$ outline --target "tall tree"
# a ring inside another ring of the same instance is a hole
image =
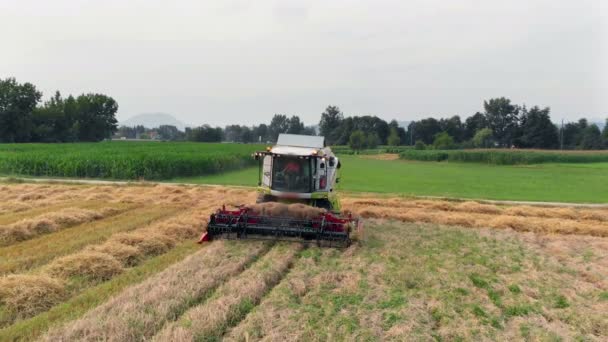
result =
[[[446,132],[452,137],[454,141],[458,143],[463,141],[465,133],[464,131],[464,127],[459,116],[455,115],[450,118],[446,119],[441,119],[440,124],[442,131]]]
[[[80,141],[99,141],[109,137],[117,130],[117,122],[115,115],[118,109],[118,105],[114,99],[102,94],[94,94],[90,93],[81,95],[76,98],[77,108],[77,114],[76,119],[78,126],[78,135]]]
[[[410,123],[410,126],[408,127],[408,131],[413,132],[413,141],[422,141],[424,144],[429,145],[433,143],[436,134],[440,133],[442,130],[439,121],[434,118],[430,117],[430,118],[420,120],[420,121]]]
[[[186,128],[186,139],[190,141],[205,142],[218,142],[222,141],[223,135],[223,130],[219,127],[213,128],[208,125],[204,125],[199,127],[193,128]]]
[[[0,142],[26,142],[30,140],[33,126],[32,121],[32,113],[40,100],[42,95],[31,83],[18,84],[14,78],[8,78],[4,80],[0,78]]]
[[[225,141],[232,142],[243,142],[242,139],[243,128],[239,125],[229,125],[225,127],[224,131],[224,135],[223,137]]]
[[[176,126],[172,125],[160,125],[157,130],[158,134],[162,140],[167,140],[172,141],[179,140],[183,140],[183,134]]]
[[[587,120],[583,118],[577,122],[573,123],[568,123],[564,126],[563,131],[563,144],[566,149],[573,149],[578,148],[581,144],[583,137],[584,130],[589,126]]]
[[[339,130],[339,127],[342,123],[344,119],[344,115],[337,106],[333,106],[329,105],[321,115],[321,118],[319,124],[319,134],[325,137],[327,144],[334,144],[341,138],[339,137],[344,133]],[[348,133],[348,137],[345,139],[349,139],[351,133]]]
[[[392,144],[389,141],[393,129],[395,130],[399,139],[399,141],[398,145],[403,145],[407,144],[407,135],[406,130],[402,127],[400,127],[398,122],[395,120],[391,120],[388,125],[389,127],[389,137],[387,137],[387,144],[390,145]]]
[[[379,144],[386,144],[387,140],[390,130],[387,122],[375,116],[365,115],[367,116],[358,116],[352,117],[353,130],[360,130],[368,134],[374,133],[378,136]]]
[[[33,128],[32,137],[32,141],[43,142],[61,142],[74,141],[76,133],[72,132],[73,120],[66,113],[64,100],[58,90],[51,99],[35,109],[32,116]]]
[[[484,101],[484,106],[486,118],[489,126],[492,130],[495,138],[500,146],[505,147],[510,147],[516,137],[518,126],[518,118],[519,110],[518,106],[511,104],[511,101],[506,98],[503,97],[499,98],[491,99],[488,101]]]
[[[550,108],[548,107],[541,109],[536,105],[529,110],[525,110],[522,114],[520,121],[521,136],[514,141],[518,147],[529,148],[541,148],[548,149],[555,148],[559,145],[558,128],[550,121]]]
[[[289,128],[289,120],[287,116],[282,114],[275,114],[271,121],[269,126],[270,136],[271,140],[276,142],[280,133],[286,133]]]
[[[594,124],[588,126],[583,130],[581,142],[577,148],[587,150],[595,150],[603,148],[602,134],[598,126]]]
[[[292,116],[288,121],[288,128],[286,133],[295,134],[301,134],[304,130],[304,124],[303,124],[298,116]]]
[[[254,128],[252,133],[254,137],[254,142],[265,142],[269,140],[269,130],[267,125],[265,124],[260,124],[259,126],[255,127]]]
[[[488,123],[485,115],[477,111],[475,114],[469,117],[465,120],[464,129],[464,133],[463,140],[469,140],[473,138],[479,130],[483,129],[488,127]]]

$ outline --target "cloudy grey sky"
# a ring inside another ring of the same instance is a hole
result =
[[[335,104],[351,115],[373,114],[388,119],[410,120],[428,116],[469,115],[482,108],[483,99],[505,96],[520,104],[551,106],[553,120],[574,119],[583,116],[601,118],[608,116],[608,7],[604,0],[588,1],[526,0],[494,1],[484,0],[452,1],[442,0],[360,1],[216,0],[168,1],[0,0],[0,78],[11,76],[36,84],[48,98],[57,88],[64,93],[101,92],[115,97],[120,106],[118,118],[122,120],[141,112],[167,112],[190,124],[256,123],[269,120],[274,113],[298,114],[308,124],[316,123],[326,105]]]

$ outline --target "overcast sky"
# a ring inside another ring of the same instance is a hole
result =
[[[308,124],[317,123],[321,112],[329,104],[336,104],[348,115],[376,114],[385,119],[411,120],[429,116],[441,117],[457,114],[466,117],[481,109],[484,98],[506,96],[519,104],[551,106],[553,121],[580,117],[603,118],[608,116],[608,1],[559,1],[555,0],[465,1],[430,0],[300,1],[230,0],[154,1],[0,0],[0,78],[15,77],[21,82],[33,82],[48,98],[56,89],[64,93],[102,92],[113,97],[119,102],[119,121],[144,112],[168,112],[187,124],[250,124],[269,121],[274,113],[297,114]]]

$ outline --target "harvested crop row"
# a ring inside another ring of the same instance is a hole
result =
[[[230,325],[244,317],[252,307],[257,304],[270,288],[277,284],[288,269],[302,246],[298,244],[282,244],[275,247],[243,273],[220,286],[208,301],[187,311],[178,321],[170,323],[154,337],[154,341],[191,341],[219,339]]]
[[[443,211],[472,213],[493,214],[497,215],[502,214],[514,216],[549,218],[558,218],[574,220],[587,220],[608,222],[608,209],[595,209],[544,207],[520,206],[499,206],[471,201],[461,202],[437,200],[415,200],[404,198],[369,198],[347,197],[342,202],[344,207],[354,211],[362,210],[372,207],[409,208],[441,210]]]
[[[246,245],[221,242],[216,242],[156,275],[137,285],[131,287],[104,304],[89,312],[82,318],[50,331],[43,339],[49,341],[65,340],[96,341],[100,340],[113,341],[140,341],[152,336],[163,326],[166,321],[174,319],[190,307],[203,300],[211,291],[228,278],[241,272],[259,255],[268,249],[268,245],[260,242],[254,242]]]
[[[79,252],[55,259],[42,269],[43,274],[49,275],[68,288],[73,284],[72,277],[78,277],[77,283],[80,290],[84,287],[108,280],[121,273],[128,267],[135,266],[143,260],[151,257],[165,253],[171,249],[180,241],[194,238],[199,232],[202,213],[194,211],[191,215],[162,221],[136,230],[132,232],[115,234],[107,241],[99,245],[90,246]],[[48,307],[42,300],[37,310],[29,310],[33,315],[45,311]],[[31,290],[24,286],[21,291],[26,293]],[[74,296],[77,292],[72,291],[66,297]],[[29,305],[36,308],[36,301]]]
[[[182,209],[177,207],[165,207],[162,211],[156,206],[139,208],[100,220],[79,225],[58,231],[52,234],[41,235],[33,239],[17,243],[0,248],[0,274],[23,271],[45,264],[54,258],[75,252],[88,245],[103,242],[115,233],[130,231],[149,224],[154,221],[173,214]]]
[[[35,208],[58,206],[64,203],[83,202],[91,201],[109,203],[127,203],[151,205],[183,205],[194,206],[205,201],[213,203],[221,203],[241,205],[255,202],[256,192],[244,189],[229,189],[217,187],[187,186],[180,186],[161,184],[148,184],[132,186],[116,185],[88,186],[81,185],[76,187],[58,184],[52,186],[67,190],[54,193],[47,185],[33,185],[29,184],[26,192],[19,195],[19,191],[0,202],[0,214],[10,213],[28,210]],[[22,185],[11,185],[6,187],[19,189]]]
[[[65,278],[78,275],[93,281],[104,281],[123,271],[123,267],[130,267],[135,265],[145,258],[165,253],[172,248],[180,241],[193,238],[200,233],[200,229],[203,222],[203,217],[207,216],[207,208],[200,211],[195,211],[188,215],[183,215],[158,222],[129,232],[115,234],[102,244],[90,246],[80,252],[57,259],[50,263],[45,269],[48,273]]]
[[[525,217],[508,215],[499,215],[472,213],[449,212],[438,210],[419,209],[397,210],[389,208],[373,207],[369,207],[356,212],[364,218],[377,218],[394,219],[406,222],[416,222],[433,223],[447,225],[455,225],[465,227],[488,228],[507,228],[524,232],[571,234],[597,236],[604,237],[608,237],[608,224],[604,222],[594,221],[580,221],[552,218]]]
[[[264,297],[260,304],[237,325],[221,337],[226,341],[244,341],[265,339],[271,341],[288,341],[297,340],[297,334],[293,330],[301,330],[299,325],[294,326],[291,318],[296,312],[296,308],[307,293],[318,286],[329,286],[331,280],[323,272],[324,265],[319,264],[319,260],[328,260],[335,257],[335,250],[311,248],[304,252],[298,261],[283,280]]]
[[[7,225],[22,220],[38,216],[44,214],[61,210],[66,208],[75,207],[89,209],[97,209],[108,206],[108,202],[92,202],[77,200],[79,201],[66,201],[58,203],[42,205],[37,205],[34,207],[29,206],[21,210],[0,213],[0,225]],[[109,206],[113,206],[113,204]]]
[[[65,297],[61,304],[52,306],[49,310],[33,317],[20,320],[9,326],[0,329],[0,341],[32,341],[37,340],[52,327],[57,326],[81,317],[89,311],[104,303],[112,297],[120,293],[127,288],[143,281],[152,276],[161,272],[174,264],[183,260],[192,254],[200,251],[201,247],[193,241],[188,241],[178,245],[169,252],[143,261],[134,267],[126,269],[123,273],[107,281],[88,288],[71,297]],[[0,317],[2,314],[0,306]]]
[[[67,208],[54,212],[44,214],[34,218],[26,219],[7,225],[0,225],[0,246],[5,246],[17,242],[27,240],[39,235],[51,233],[59,230],[65,228],[91,221],[97,220],[123,212],[131,208],[128,206],[122,208],[112,207],[108,207],[95,210],[80,208]]]
[[[5,314],[2,316],[10,316],[13,318],[3,317],[2,325],[10,322],[4,322],[5,318],[9,320],[26,318],[35,314],[42,310],[48,309],[59,302],[64,299],[65,295],[64,283],[58,280],[45,275],[11,275],[0,278],[0,301],[4,306]]]

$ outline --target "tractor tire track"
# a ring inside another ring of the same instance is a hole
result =
[[[165,322],[174,320],[192,307],[201,303],[219,286],[227,280],[242,273],[256,261],[271,249],[268,243],[256,242],[246,244],[218,241],[212,243],[207,247],[141,283],[134,285],[88,313],[82,318],[50,331],[43,339],[47,341],[68,340],[91,341],[140,341],[149,339],[162,328]]]

